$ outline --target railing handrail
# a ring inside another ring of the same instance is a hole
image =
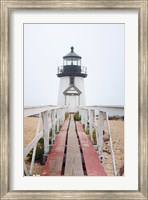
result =
[[[52,106],[48,105],[50,106],[35,106],[25,107],[24,110],[24,117],[27,117],[32,115],[39,114],[46,111],[51,111],[55,109],[65,108],[65,106]]]
[[[114,116],[112,115],[116,116],[116,115],[120,116],[124,116],[124,106],[78,106],[78,110],[79,108],[81,109],[89,111],[90,110],[95,111],[99,111],[97,110],[104,112],[108,112],[109,114],[109,116]]]
[[[33,153],[31,163],[30,171],[28,172],[25,162],[24,160],[24,170],[26,175],[32,175],[32,171],[34,163],[37,145],[37,144],[41,138],[44,138],[44,157],[48,157],[47,156],[49,152],[49,145],[50,147],[49,140],[49,133],[50,129],[52,129],[51,146],[56,137],[56,131],[60,131],[59,130],[60,125],[64,122],[65,117],[65,113],[67,109],[68,106],[32,106],[28,107],[25,107],[24,110],[24,117],[26,117],[34,115],[39,114],[39,116],[37,126],[36,134],[32,141],[25,147],[24,152],[24,159],[33,148]],[[40,126],[40,120],[42,119],[43,126],[42,130],[39,130]],[[49,120],[50,117],[50,122]],[[50,112],[50,116],[49,114]]]
[[[122,105],[95,105],[91,106],[92,105],[88,106],[79,106],[82,108],[111,108],[120,109],[124,109],[124,106]]]

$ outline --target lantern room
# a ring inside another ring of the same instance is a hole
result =
[[[58,71],[57,75],[58,77],[69,76],[79,76],[84,78],[87,77],[87,71],[86,67],[82,67],[81,64],[81,57],[74,52],[74,47],[71,47],[71,52],[64,56],[63,59],[63,66],[59,67],[58,66]]]
[[[74,66],[78,65],[76,66],[81,66],[81,57],[77,55],[74,51],[74,47],[71,47],[71,52],[67,54],[67,55],[63,57],[63,63],[64,67],[66,65],[76,65]]]

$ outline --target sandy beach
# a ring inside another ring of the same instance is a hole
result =
[[[116,168],[117,172],[118,172],[120,168],[124,161],[124,121],[122,120],[109,120],[111,136],[112,137],[113,151],[114,149],[115,160]],[[106,171],[108,176],[113,176],[113,168],[112,163],[111,154],[104,152],[104,157],[105,157],[103,165],[105,170]],[[103,149],[109,150],[109,144],[108,142],[104,142],[104,147]],[[107,134],[105,134],[104,136],[105,138]],[[106,133],[106,129],[105,127],[105,131]]]
[[[115,160],[117,172],[119,171],[119,169],[123,163],[124,161],[124,121],[120,119],[118,120],[109,120],[111,135],[113,144],[113,148],[115,156]],[[36,134],[36,130],[38,119],[34,117],[28,117],[24,119],[24,147],[26,147],[32,140],[35,136]],[[111,155],[112,154],[106,153],[109,152],[109,144],[107,140],[105,143],[104,141],[104,148],[103,146],[104,151],[108,151],[106,152],[104,152],[104,160],[103,165],[106,172],[108,176],[113,176],[113,171]],[[35,163],[34,166],[33,170],[33,174],[40,174],[41,170],[43,166],[39,163]],[[27,161],[27,157],[25,160],[27,167],[28,170],[30,167],[30,162]],[[106,129],[106,124],[105,126],[105,131],[104,138],[107,138]],[[40,131],[42,128],[42,122],[40,125]]]

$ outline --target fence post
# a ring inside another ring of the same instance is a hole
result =
[[[44,143],[44,148],[43,163],[44,163],[46,159],[49,152],[49,134],[48,119],[48,111],[46,111],[42,113],[43,128],[43,131],[44,135],[43,133]]]
[[[103,151],[103,133],[104,121],[104,117],[103,112],[99,111],[99,115],[98,126],[98,135],[99,133],[98,138],[98,151],[100,160],[102,163],[104,158]]]

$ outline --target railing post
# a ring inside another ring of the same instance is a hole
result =
[[[98,151],[100,160],[102,163],[104,158],[103,151],[103,133],[104,121],[104,117],[103,112],[99,111],[99,115],[98,126],[98,135],[99,133],[98,138]]]
[[[120,168],[118,174],[117,172],[117,176],[122,176],[124,172],[124,162],[123,164]]]
[[[89,112],[89,132],[91,139],[92,143],[93,141],[93,124],[92,126],[93,120],[93,110],[90,109]]]
[[[94,113],[95,111],[95,126],[97,123],[97,118],[98,112],[97,111],[99,110],[95,109]]]
[[[96,110],[96,112],[98,116],[98,120],[96,118],[96,135],[97,145],[97,149],[99,145],[99,129],[98,131],[99,121],[98,122],[99,118],[99,110]]]
[[[79,107],[79,114],[82,118],[82,108]]]
[[[26,176],[29,176],[29,173],[25,164],[25,161],[24,164],[24,172]]]
[[[64,110],[64,122],[65,120],[65,115],[68,111],[67,107],[65,105]]]
[[[59,124],[62,125],[62,109],[61,107],[58,113],[59,117]]]
[[[52,112],[50,110],[48,113],[48,122],[49,132],[52,127]]]
[[[87,122],[88,120],[87,109],[85,109],[85,132],[87,129]]]
[[[49,152],[49,134],[48,119],[48,111],[46,111],[42,113],[43,128],[43,132],[44,144],[44,149],[43,162],[43,164],[46,159]]]
[[[52,145],[54,143],[55,137],[55,133],[56,119],[56,110],[54,109],[52,113]]]
[[[81,118],[81,122],[83,126],[83,109],[81,107],[81,116],[80,114]]]
[[[31,163],[29,174],[32,175],[32,172],[35,159],[36,150],[37,148],[37,144],[36,144],[33,149],[33,151]],[[37,125],[36,133],[36,137],[38,135],[40,127],[40,123],[41,115],[39,114]]]
[[[81,118],[82,126],[84,123],[84,109],[82,107]]]
[[[60,113],[58,108],[57,113],[57,132],[59,132],[60,124],[60,118],[59,113]]]
[[[115,158],[112,144],[112,137],[111,136],[109,122],[108,118],[108,114],[106,111],[106,116],[107,130],[108,135],[109,139],[109,144],[112,158],[113,169],[114,175],[115,177],[117,174],[116,169]]]
[[[80,107],[78,105],[77,110],[80,116]]]
[[[64,122],[65,118],[65,110],[66,109],[62,108],[62,114],[61,119],[62,117],[62,124]]]

